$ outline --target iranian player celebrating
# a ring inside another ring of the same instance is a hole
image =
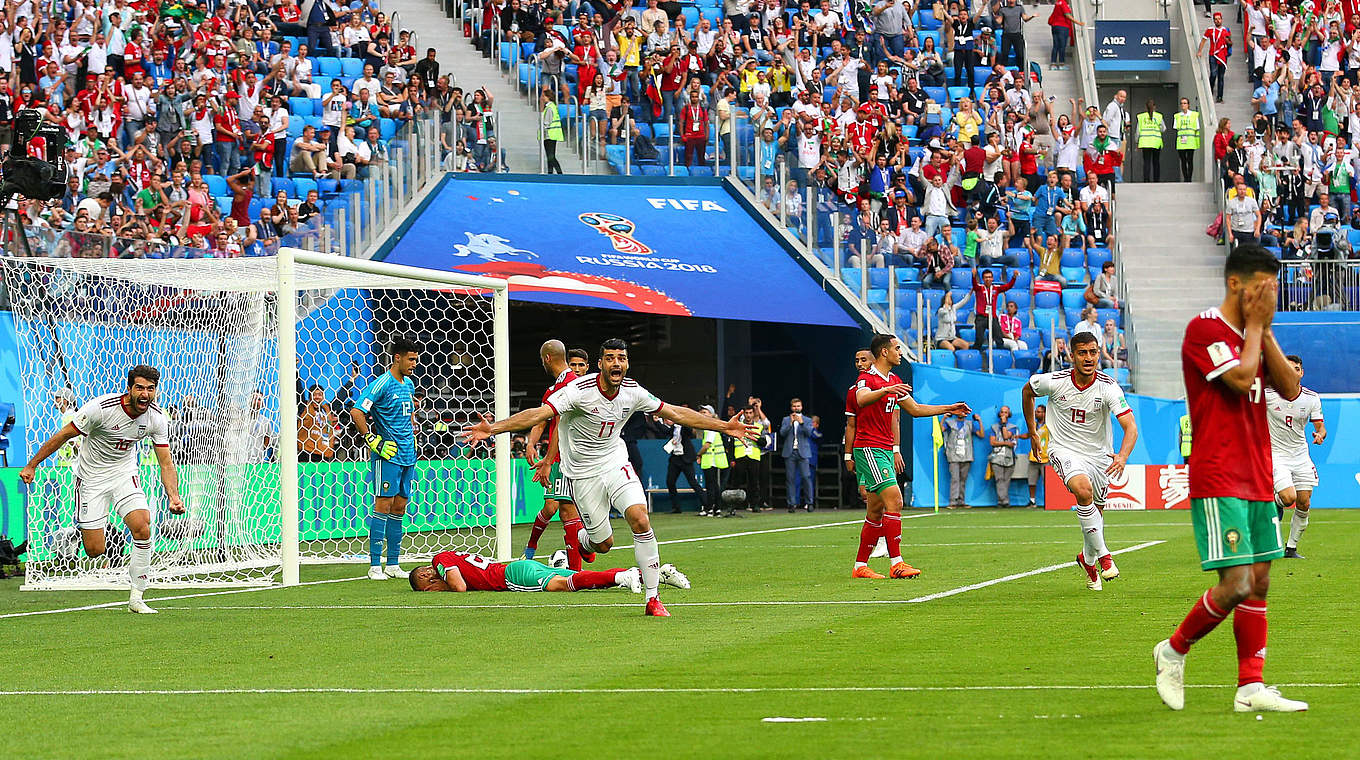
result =
[[[117,513],[134,538],[128,564],[131,592],[128,610],[148,615],[157,612],[143,602],[143,594],[148,585],[152,551],[150,508],[138,480],[138,441],[150,437],[160,469],[160,479],[172,514],[182,514],[186,511],[178,491],[177,473],[169,451],[167,417],[154,402],[160,375],[157,369],[139,364],[128,371],[127,392],[107,394],[93,399],[80,408],[73,419],[46,441],[20,473],[20,480],[31,485],[35,478],[37,466],[77,436],[87,436],[77,455],[75,469],[76,521],[87,556],[94,559],[106,552],[106,528],[111,510]]]
[[[1137,438],[1137,429],[1134,417],[1122,391],[1114,379],[1097,370],[1100,354],[1099,338],[1091,332],[1078,332],[1070,341],[1073,368],[1058,372],[1033,375],[1022,390],[1022,403],[1028,431],[1037,430],[1034,413],[1036,397],[1047,396],[1050,413],[1045,419],[1050,432],[1049,462],[1078,503],[1076,510],[1083,533],[1084,549],[1076,558],[1087,579],[1087,588],[1098,591],[1102,589],[1102,581],[1118,577],[1119,573],[1105,544],[1103,533],[1103,513],[1109,478],[1122,473]],[[1118,419],[1124,434],[1120,452],[1113,454],[1110,416]]]
[[[861,539],[852,574],[853,578],[880,579],[885,577],[868,567],[868,559],[881,535],[886,541],[892,578],[916,578],[921,572],[903,561],[900,550],[903,498],[896,476],[906,468],[900,452],[899,407],[915,418],[972,411],[962,401],[949,405],[924,405],[916,403],[909,394],[911,390],[892,371],[902,360],[902,343],[893,335],[879,334],[870,342],[873,364],[859,375],[855,390],[856,415],[852,457],[853,470],[866,493],[867,513],[861,532]]]
[[[1282,519],[1283,507],[1294,507],[1284,558],[1303,559],[1297,550],[1298,543],[1308,524],[1311,494],[1318,484],[1317,472],[1309,454],[1305,431],[1306,424],[1311,423],[1314,428],[1312,439],[1315,445],[1325,442],[1326,431],[1320,398],[1311,390],[1301,387],[1299,396],[1291,400],[1284,397],[1271,385],[1265,391],[1272,449],[1273,471],[1273,485],[1277,502],[1277,516]],[[1286,358],[1298,373],[1300,381],[1303,375],[1301,357],[1289,354]]]
[[[608,552],[614,544],[609,509],[619,509],[632,528],[635,554],[646,593],[646,616],[670,616],[658,597],[661,569],[657,540],[651,529],[644,490],[628,459],[626,447],[620,436],[624,424],[633,413],[641,411],[690,428],[716,431],[742,439],[755,438],[761,432],[759,426],[715,419],[689,409],[666,405],[626,375],[629,369],[628,344],[619,338],[602,343],[598,373],[588,375],[554,392],[544,404],[493,423],[483,421],[462,431],[463,439],[474,443],[502,433],[527,429],[560,416],[557,435],[562,471],[584,524],[575,537],[583,555]]]
[[[1275,310],[1279,262],[1262,247],[1248,243],[1230,252],[1225,265],[1226,295],[1221,305],[1200,314],[1188,324],[1182,346],[1182,364],[1191,424],[1196,436],[1189,463],[1191,511],[1202,569],[1217,571],[1220,581],[1201,596],[1170,638],[1155,645],[1156,687],[1163,702],[1174,711],[1184,708],[1184,660],[1191,646],[1214,629],[1232,611],[1239,672],[1234,711],[1306,711],[1307,703],[1284,698],[1275,688],[1264,686],[1262,674],[1267,643],[1267,594],[1271,561],[1283,555],[1273,497],[1271,448],[1264,389],[1271,383],[1283,397],[1294,398],[1301,394],[1298,374],[1289,364],[1270,329]]]

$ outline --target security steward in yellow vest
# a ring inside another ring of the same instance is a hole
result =
[[[762,453],[759,440],[745,441],[733,438],[733,458],[730,488],[744,490],[746,494],[744,505],[749,511],[756,511],[755,504],[758,504],[759,474]],[[753,405],[747,404],[742,408],[740,416],[743,421],[752,424],[757,424]]]
[[[1188,464],[1192,446],[1192,438],[1191,419],[1189,413],[1180,418],[1179,423],[1179,449],[1184,462]]]
[[[1176,133],[1176,144],[1182,181],[1191,182],[1194,170],[1194,157],[1201,144],[1200,113],[1190,109],[1190,101],[1186,98],[1182,98],[1179,105],[1180,109],[1173,117],[1173,127]]]
[[[723,435],[716,431],[705,431],[702,437],[702,443],[699,451],[700,465],[708,498],[708,508],[700,511],[700,516],[717,516],[721,514],[721,494],[726,483],[729,466],[728,456]],[[700,409],[705,415],[717,417],[710,406],[705,405]]]
[[[1142,182],[1160,182],[1160,154],[1163,143],[1163,136],[1166,126],[1162,115],[1156,111],[1155,100],[1149,99],[1146,105],[1146,111],[1138,115],[1137,126],[1137,143],[1142,155]]]

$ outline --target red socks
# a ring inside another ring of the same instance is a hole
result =
[[[885,513],[883,518],[882,527],[889,558],[897,558],[901,556],[900,545],[902,530],[901,513]]]
[[[1192,644],[1213,630],[1226,616],[1227,612],[1218,608],[1211,598],[1210,592],[1206,591],[1177,628],[1170,638],[1170,644],[1175,651],[1181,654],[1187,653]],[[1262,613],[1264,613],[1264,603],[1262,603]]]
[[[578,591],[607,588],[611,588],[617,585],[617,575],[626,571],[623,569],[613,569],[605,571],[579,571],[568,577],[569,588],[573,591]]]
[[[539,512],[535,518],[527,544],[527,548],[537,549],[539,540],[541,536],[546,529],[552,518],[552,514],[546,514],[547,510],[546,507]]]
[[[1266,612],[1267,608],[1265,600],[1247,600],[1238,604],[1234,610],[1233,631],[1235,636],[1239,669],[1239,686],[1263,681],[1263,669],[1266,652],[1268,628]]]
[[[580,521],[576,520],[574,525],[569,523],[564,526],[564,541],[567,554],[569,569],[579,571],[582,567],[582,560],[575,532],[580,526]]]
[[[856,559],[857,563],[867,563],[870,556],[879,538],[884,532],[883,522],[872,522],[866,518],[862,526],[860,544]],[[898,528],[900,538],[900,521]]]

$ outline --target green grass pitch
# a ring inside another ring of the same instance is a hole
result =
[[[1301,548],[1308,560],[1276,562],[1272,579],[1267,680],[1313,707],[1302,715],[1241,716],[1230,712],[1237,665],[1229,622],[1199,644],[1187,660],[1187,710],[1170,713],[1152,691],[1152,644],[1167,635],[1212,578],[1199,572],[1187,512],[1107,513],[1107,540],[1117,557],[1123,576],[1098,593],[1086,590],[1079,571],[1069,564],[1081,545],[1074,515],[1023,510],[910,513],[904,523],[904,555],[924,572],[916,581],[849,579],[858,528],[855,512],[773,513],[733,521],[658,514],[654,522],[664,561],[676,563],[693,580],[693,590],[662,589],[673,618],[644,619],[641,598],[619,591],[566,594],[415,594],[402,582],[356,580],[357,566],[304,567],[304,587],[163,599],[196,592],[154,590],[147,598],[162,614],[134,617],[119,607],[16,617],[12,614],[123,600],[126,593],[19,593],[16,580],[0,581],[0,706],[7,757],[202,758],[784,757],[788,758],[1191,757],[1257,750],[1281,757],[1345,756],[1360,738],[1359,511],[1316,511]],[[631,565],[632,551],[601,555],[598,566]],[[555,524],[543,538],[544,555],[561,540]]]

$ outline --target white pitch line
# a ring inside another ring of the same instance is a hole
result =
[[[860,523],[863,520],[854,520],[765,530],[742,532],[672,540],[657,542],[661,544],[685,543],[732,538],[761,534],[807,530]],[[0,614],[0,619],[26,617],[113,608],[125,605],[127,601],[116,601],[74,607]],[[259,587],[159,597],[147,600],[153,603],[166,601],[276,590],[290,587],[276,586]],[[298,586],[314,585],[361,580],[367,576],[304,582]],[[907,519],[930,516],[935,513],[923,513],[903,516]],[[613,547],[619,549],[630,549],[632,545]]]
[[[1081,684],[1027,685],[868,686],[723,687],[513,688],[401,687],[383,688],[315,687],[267,688],[137,689],[31,690],[0,690],[0,696],[143,696],[314,694],[404,694],[495,695],[636,694],[703,694],[887,692],[989,692],[1151,690],[1156,687],[1151,684]],[[1360,683],[1339,682],[1335,683],[1283,683],[1275,685],[1285,688],[1357,688]],[[1187,689],[1227,689],[1224,684],[1185,684]]]
[[[928,602],[1011,581],[1064,569],[1076,567],[1075,560],[1008,575],[923,596],[906,599],[840,600],[769,600],[714,602],[669,602],[667,607],[749,607],[772,606],[861,606],[914,604]],[[513,604],[417,605],[293,605],[271,606],[248,605],[228,606],[168,606],[161,609],[190,611],[211,610],[217,611],[266,610],[419,610],[484,609],[509,610],[637,607],[636,602],[620,603]],[[1116,555],[1140,550],[1163,544],[1166,540],[1155,540],[1111,552]]]

